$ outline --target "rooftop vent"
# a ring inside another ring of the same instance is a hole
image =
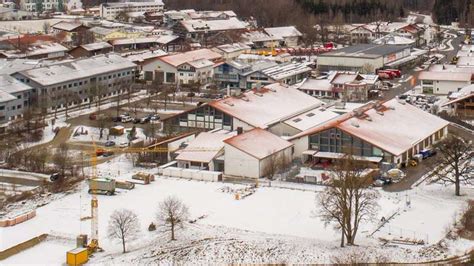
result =
[[[381,111],[377,111],[377,115],[378,114],[382,116],[385,114]]]
[[[356,121],[352,121],[351,124],[353,127],[359,128],[360,127],[358,123]]]
[[[365,119],[368,121],[373,121],[371,117],[369,116],[368,115]]]
[[[315,115],[314,113],[310,113],[306,114],[307,117],[311,117]]]
[[[260,97],[263,97],[263,94],[256,92],[254,94]]]
[[[295,118],[297,119],[293,119],[293,122],[297,123],[298,122],[302,121],[302,119],[300,118]]]
[[[230,106],[234,106],[234,104],[230,102],[225,101],[224,104],[226,104]]]

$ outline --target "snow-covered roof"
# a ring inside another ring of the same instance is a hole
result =
[[[244,73],[242,73],[242,76],[246,76],[248,75],[264,69],[270,68],[278,65],[279,64],[273,61],[263,60],[261,61],[254,62],[250,64],[251,66],[249,70]]]
[[[217,49],[227,53],[231,53],[235,52],[248,50],[252,48],[251,47],[245,44],[241,43],[233,43],[231,44],[227,44],[221,45],[216,47]]]
[[[4,103],[10,101],[16,100],[17,98],[9,93],[5,92],[0,89],[0,103]]]
[[[213,62],[207,59],[198,59],[193,61],[187,62],[188,64],[197,69],[213,66],[214,64]]]
[[[243,33],[241,36],[243,39],[252,42],[259,42],[278,41],[283,40],[282,37],[270,35],[263,31],[257,30],[253,31],[251,31]]]
[[[441,129],[447,126],[449,122],[404,102],[399,102],[397,98],[378,105],[373,101],[355,110],[332,119],[327,122],[296,135],[291,138],[293,139],[313,134],[331,128],[338,128],[350,134],[368,142],[375,146],[396,156],[400,155]]]
[[[72,31],[82,26],[82,23],[80,22],[73,22],[65,21],[61,21],[51,26],[54,29],[65,31]]]
[[[461,88],[458,92],[454,92],[448,97],[453,100],[444,103],[443,106],[444,106],[458,102],[462,101],[469,98],[474,98],[474,85],[468,85],[468,86]]]
[[[18,58],[29,57],[33,56],[44,55],[53,53],[64,52],[68,51],[68,48],[67,48],[62,45],[58,43],[50,43],[46,44],[43,44],[29,47],[24,53],[20,52],[21,51],[11,50],[2,52],[2,54],[6,56],[8,58]]]
[[[231,97],[226,98],[210,102],[209,105],[225,113],[249,124],[255,127],[265,128],[279,122],[313,109],[324,104],[319,100],[302,92],[275,82],[260,89],[253,89],[239,96]]]
[[[458,59],[457,64],[455,64],[459,67],[470,67],[474,66],[474,56],[460,56]]]
[[[0,91],[11,94],[14,93],[25,91],[32,89],[31,87],[23,83],[8,75],[0,75]]]
[[[44,86],[52,85],[69,81],[85,78],[123,69],[128,69],[136,67],[136,65],[128,60],[116,54],[109,54],[105,55],[100,55],[88,58],[75,60],[70,62],[62,63],[35,69],[27,70],[19,72],[19,73]]]
[[[284,123],[298,130],[303,131],[311,128],[321,124],[334,118],[340,115],[330,110],[328,110],[324,107],[319,107],[314,109],[297,116],[291,118],[283,122]]]
[[[209,49],[197,49],[199,50],[195,50],[162,57],[162,58],[159,59],[169,64],[176,67],[185,63],[193,61],[200,59],[207,59],[213,61],[222,58],[222,55]]]
[[[282,64],[278,65],[268,68],[262,70],[262,73],[276,81],[282,80],[288,77],[301,74],[310,72],[311,68],[306,65],[308,64],[302,63],[285,63],[287,64]]]
[[[274,36],[278,38],[297,37],[301,37],[302,35],[302,33],[297,30],[296,27],[292,26],[288,26],[284,27],[277,27],[265,28],[264,30],[270,35]]]
[[[93,43],[81,45],[82,48],[88,51],[94,51],[109,48],[113,48],[111,47],[113,46],[106,42],[95,42],[97,43]]]
[[[267,131],[260,128],[256,128],[239,135],[237,135],[224,141],[227,144],[260,160],[272,155],[278,152],[293,146],[293,144]]]
[[[235,12],[231,10],[223,11],[216,11],[212,10],[200,11],[191,10],[190,12],[185,12],[193,19],[212,19],[222,17],[222,16],[235,17],[237,16]]]
[[[337,72],[331,80],[331,83],[334,84],[344,84],[348,82],[352,82],[356,80],[360,80],[363,79],[358,73],[351,73]]]
[[[307,79],[298,86],[298,89],[305,90],[325,91],[331,91],[332,89],[332,85],[329,79],[314,79],[310,78],[308,79]]]
[[[112,40],[109,42],[113,45],[124,45],[137,44],[152,43],[156,43],[156,38],[152,37],[144,37],[140,38],[132,38],[122,39]]]
[[[139,53],[134,53],[126,55],[121,55],[132,62],[142,62],[146,60],[156,58],[167,55],[167,54],[165,51],[158,49],[157,50],[141,52]]]
[[[94,27],[90,29],[89,30],[89,31],[99,35],[107,35],[115,32],[118,30],[114,29],[101,27]]]
[[[219,31],[234,30],[238,30],[245,29],[248,24],[234,17],[231,18],[222,20],[185,20],[180,22],[183,27],[190,33],[197,32],[206,32]]]
[[[437,72],[433,71],[421,71],[418,78],[421,80],[431,80],[438,81],[436,80],[451,81],[471,81],[473,76],[473,74],[472,73],[460,72],[453,72],[441,71]]]
[[[156,1],[139,1],[133,2],[129,1],[125,2],[110,2],[101,4],[101,6],[103,6],[113,8],[123,8],[137,6],[154,6],[159,7],[164,5],[163,2],[159,0],[154,0]]]
[[[408,38],[395,34],[390,34],[385,36],[384,36],[373,41],[373,43],[377,44],[381,44],[400,45],[412,45],[416,42],[414,41],[416,40]]]
[[[57,62],[45,60],[22,59],[0,59],[0,74],[11,74],[25,70],[42,67],[48,65],[57,64]]]
[[[201,162],[208,163],[221,154],[224,147],[224,143],[223,141],[234,136],[237,133],[233,132],[229,133],[228,131],[220,131],[216,132],[202,132],[193,140],[189,144],[184,150],[180,151],[179,155],[176,158],[176,160],[181,161],[186,161]]]

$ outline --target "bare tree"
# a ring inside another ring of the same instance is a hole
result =
[[[354,245],[360,222],[374,217],[378,210],[377,200],[379,196],[378,192],[370,188],[367,184],[371,184],[371,177],[362,175],[363,166],[350,155],[347,155],[338,161],[332,169],[333,176],[329,185],[318,196],[316,204],[322,208],[317,211],[317,215],[319,215],[326,224],[334,224],[335,229],[341,230],[341,247],[344,247],[344,240],[350,245]]]
[[[55,153],[53,157],[53,161],[56,167],[60,172],[62,176],[64,176],[68,168],[69,170],[70,164],[70,155],[69,148],[66,143],[62,143],[59,147],[57,151]]]
[[[271,156],[264,169],[264,174],[268,179],[273,180],[274,176],[279,173],[287,166],[288,162],[286,162],[284,155],[281,153],[277,154],[275,154]]]
[[[433,146],[439,151],[438,167],[435,173],[439,181],[454,184],[455,186],[455,196],[461,196],[460,191],[461,183],[470,184],[473,179],[472,175],[469,175],[470,170],[469,160],[466,160],[471,156],[470,154],[473,147],[472,143],[465,140],[460,137],[452,135],[450,135]]]
[[[115,210],[110,217],[108,227],[107,234],[110,239],[119,239],[122,243],[123,253],[127,252],[126,251],[126,242],[134,239],[139,235],[140,229],[139,220],[137,216],[133,211],[126,209],[122,209],[118,210]]]
[[[175,240],[175,231],[176,227],[180,225],[183,226],[184,221],[188,218],[189,215],[188,208],[180,199],[174,196],[168,196],[164,201],[159,204],[159,208],[157,214],[157,219],[170,227],[171,233],[171,240]]]

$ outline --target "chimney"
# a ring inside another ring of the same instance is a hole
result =
[[[243,132],[243,128],[241,127],[237,127],[237,135],[241,135]]]
[[[261,84],[262,83],[258,82],[256,84],[256,91],[259,92],[260,92],[261,88]]]
[[[229,96],[230,98],[231,94],[230,85],[227,85],[227,96]]]

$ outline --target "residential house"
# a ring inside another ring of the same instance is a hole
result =
[[[221,54],[225,60],[231,60],[236,58],[240,55],[245,53],[249,53],[251,49],[251,47],[245,44],[241,43],[231,43],[233,44],[228,44],[220,45],[212,49],[212,50]]]
[[[195,50],[166,56],[155,59],[155,75],[154,79],[158,79],[167,84],[173,84],[179,82],[180,84],[199,83],[206,83],[211,81],[213,76],[213,69],[216,63],[222,62],[222,55],[209,49],[199,49]]]
[[[286,27],[277,27],[265,28],[264,31],[268,34],[275,37],[276,38],[284,40],[279,44],[282,46],[290,47],[294,47],[298,46],[300,40],[303,35],[294,26],[288,26]]]
[[[69,53],[69,54],[75,58],[85,57],[89,57],[101,54],[106,54],[112,51],[113,49],[112,45],[106,42],[95,42],[97,43],[84,44],[72,49]]]
[[[459,91],[462,88],[473,83],[474,83],[474,74],[470,72],[464,72],[442,71],[421,71],[418,77],[420,81],[421,86],[424,93],[430,93],[434,94],[447,95],[451,93]]]

